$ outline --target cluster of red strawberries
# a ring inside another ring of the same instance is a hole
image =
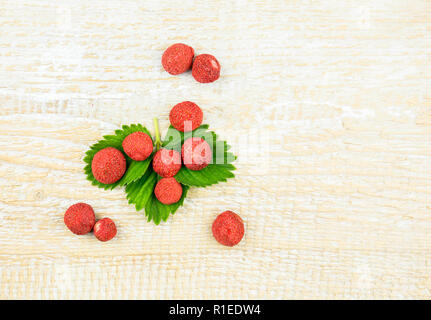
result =
[[[163,68],[169,73],[173,75],[177,75],[185,72],[192,68],[192,75],[197,82],[204,83],[210,83],[216,81],[220,75],[220,64],[214,56],[209,54],[203,54],[197,55],[194,59],[194,49],[186,44],[176,43],[167,48],[163,54],[162,61]]]
[[[183,192],[181,184],[174,177],[184,164],[188,169],[196,171],[206,168],[212,162],[212,150],[208,142],[199,137],[191,137],[185,140],[181,148],[181,153],[175,150],[162,148],[156,151],[152,163],[153,170],[161,177],[154,189],[155,196],[162,203],[168,205],[178,202],[181,198]],[[87,204],[79,203],[70,207],[65,213],[64,220],[68,228],[75,234],[85,234],[93,230],[96,237],[102,241],[110,240],[116,235],[115,223],[110,218],[104,218],[96,223],[93,209]],[[99,151],[94,155],[91,167],[94,178],[102,184],[112,184],[120,180],[126,172],[127,163],[124,155],[119,149],[108,147]],[[236,214],[231,211],[226,211],[218,216],[214,222],[212,228],[213,235],[218,242],[227,246],[233,246],[240,242],[244,234],[244,225],[242,219]],[[177,130],[183,132],[193,131],[201,125],[203,118],[203,112],[197,104],[189,101],[176,104],[172,109],[169,116],[171,124]],[[122,142],[123,151],[132,159],[136,161],[145,161],[153,152],[154,148],[153,141],[147,133],[139,131],[127,135]]]
[[[212,161],[212,150],[208,142],[199,137],[192,137],[185,140],[181,148],[181,153],[176,150],[163,148],[156,150],[152,163],[153,170],[161,177],[153,190],[157,200],[166,205],[177,203],[181,199],[183,191],[181,185],[174,177],[179,171],[183,163],[190,170],[197,171],[206,168]],[[162,55],[162,65],[167,72],[174,75],[180,74],[192,68],[192,75],[198,82],[207,83],[216,81],[220,75],[220,64],[214,56],[207,54],[202,54],[194,57],[194,49],[184,44],[178,43],[170,46]],[[78,203],[69,207],[64,216],[64,221],[67,227],[74,233],[80,235],[94,231],[95,236],[102,241],[107,241],[113,238],[117,232],[115,224],[111,219],[105,218],[96,222],[94,211],[90,205],[83,203]],[[95,179],[103,184],[112,184],[120,180],[126,172],[127,164],[124,154],[119,149],[108,147],[97,152],[92,159],[91,170]],[[212,228],[213,235],[218,242],[227,246],[234,246],[240,242],[244,234],[244,223],[238,215],[231,211],[225,211],[218,216],[213,223]],[[190,101],[184,101],[174,106],[171,111],[169,117],[172,126],[180,132],[189,132],[195,130],[202,124],[203,112],[198,105]],[[122,142],[122,148],[125,154],[135,161],[143,161],[152,155],[154,149],[153,140],[147,133],[139,131],[127,135]]]
[[[162,178],[157,183],[154,192],[157,199],[162,203],[167,205],[175,203],[181,199],[182,193],[182,185],[176,181],[174,177],[178,172],[183,164],[190,170],[201,170],[208,166],[212,159],[212,150],[209,144],[204,139],[197,137],[191,137],[186,140],[182,146],[181,153],[175,150],[166,149],[162,148],[156,151],[152,163],[154,171]],[[112,147],[108,147],[97,152],[92,161],[92,173],[96,180],[104,184],[112,184],[121,179],[126,170],[126,161],[125,157],[121,151]],[[191,131],[199,127],[202,123],[203,115],[201,108],[193,102],[186,101],[178,104],[173,107],[170,113],[170,120],[173,127],[182,132],[186,132]],[[122,143],[123,150],[130,158],[136,161],[144,161],[152,154],[154,147],[152,139],[147,133],[141,132],[134,132],[126,137]]]

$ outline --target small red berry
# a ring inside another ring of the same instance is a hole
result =
[[[181,168],[181,156],[179,152],[175,150],[161,149],[154,155],[153,162],[153,168],[156,173],[165,178],[174,177],[172,176],[176,175]]]
[[[132,159],[136,161],[142,161],[148,158],[151,154],[153,150],[153,142],[150,136],[143,132],[135,132],[130,134],[123,140],[122,145],[124,152]]]
[[[193,48],[187,45],[181,43],[177,43],[172,45],[166,49],[162,56],[162,65],[165,70],[169,73],[173,75],[177,75],[189,70],[193,62],[194,52]]]
[[[175,178],[171,177],[172,178],[163,178],[157,183],[154,191],[157,199],[162,203],[168,205],[178,202],[181,198],[183,190],[181,184],[177,182]]]
[[[114,222],[109,218],[104,218],[100,220],[94,225],[94,234],[98,240],[103,241],[103,242],[108,241],[115,237],[117,230]]]
[[[212,151],[210,146],[204,139],[197,137],[188,138],[184,143],[182,147],[182,156],[183,162],[186,167],[191,170],[201,170],[208,166],[208,165],[212,160]]]
[[[209,54],[203,54],[196,56],[195,61],[194,59],[192,70],[192,74],[196,81],[203,83],[208,83],[216,81],[220,75],[220,65],[216,58]]]
[[[93,208],[89,205],[85,203],[76,203],[68,208],[64,215],[64,221],[65,225],[69,228],[69,230],[78,235],[82,235],[87,233],[91,231],[95,223],[95,216]]]
[[[126,160],[123,154],[117,149],[112,147],[108,147],[97,152],[93,158],[92,163],[92,172],[96,180],[104,184],[111,184],[116,182],[121,179],[124,174],[126,170]]]
[[[244,224],[242,220],[238,215],[231,211],[225,211],[218,216],[214,221],[212,227],[212,232],[215,239],[221,244],[227,246],[234,246],[240,242],[244,235]]]
[[[188,101],[184,101],[175,105],[172,109],[169,116],[172,126],[178,130],[182,132],[186,132],[194,130],[200,126],[202,122],[203,118],[203,113],[200,107],[196,104],[192,102]]]

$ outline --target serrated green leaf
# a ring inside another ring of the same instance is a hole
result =
[[[123,125],[121,129],[116,130],[114,135],[105,135],[102,140],[99,141],[91,146],[83,160],[86,164],[84,171],[87,176],[87,179],[94,185],[100,188],[109,189],[113,189],[119,185],[125,185],[133,181],[135,181],[144,175],[151,161],[152,155],[146,161],[134,161],[124,154],[126,158],[128,168],[122,179],[113,184],[103,184],[97,181],[92,174],[91,165],[94,155],[101,150],[108,147],[113,147],[118,149],[124,153],[122,146],[122,143],[125,137],[134,132],[141,131],[146,133],[151,137],[150,132],[140,124],[133,124],[129,125]],[[128,169],[132,169],[131,173]]]
[[[202,170],[196,171],[191,170],[184,166],[180,170],[175,177],[177,181],[188,186],[205,187],[222,182],[226,182],[230,178],[234,177],[232,171],[236,169],[232,164],[211,164]]]
[[[129,200],[129,204],[135,204],[136,211],[138,211],[144,208],[153,193],[154,188],[157,181],[157,174],[150,168],[140,179],[134,182],[130,183],[126,186],[126,190],[127,199]]]
[[[150,222],[152,219],[157,226],[162,220],[166,221],[170,214],[174,214],[180,206],[182,206],[187,195],[189,187],[185,185],[182,185],[183,191],[182,197],[177,203],[170,205],[165,205],[159,202],[155,196],[154,191],[155,185],[160,178],[150,167],[142,178],[136,181],[128,184],[126,188],[127,199],[129,200],[129,204],[135,204],[136,211],[139,211],[145,208],[145,214]]]
[[[133,182],[139,179],[144,175],[148,168],[152,160],[153,156],[153,154],[143,161],[131,161],[126,172],[122,178],[119,183],[119,185],[123,186]]]

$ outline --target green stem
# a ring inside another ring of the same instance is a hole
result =
[[[156,151],[159,150],[162,143],[161,144],[160,133],[158,119],[159,118],[154,118],[153,121],[155,129],[156,139],[155,143],[156,145]]]

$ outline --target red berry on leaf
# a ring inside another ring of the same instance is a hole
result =
[[[179,131],[186,132],[194,130],[200,126],[202,122],[203,118],[203,113],[200,107],[196,104],[190,101],[185,101],[175,105],[172,109],[169,116],[172,126]]]
[[[156,185],[154,192],[157,199],[162,203],[168,205],[178,202],[181,198],[183,190],[181,184],[177,182],[175,178],[171,177],[172,178],[161,178]]]
[[[153,168],[156,173],[165,178],[172,177],[177,174],[181,167],[181,157],[179,152],[175,150],[161,149],[154,155],[153,162]]]
[[[197,137],[188,138],[184,143],[182,147],[182,157],[184,165],[189,169],[194,171],[201,170],[208,166],[212,160],[212,151],[210,146],[204,139]]]
[[[132,159],[136,161],[142,161],[148,158],[151,154],[153,150],[153,142],[150,136],[143,132],[135,132],[130,134],[123,140],[122,145],[124,152]]]
[[[93,158],[91,167],[94,178],[101,183],[106,184],[111,184],[116,182],[121,179],[124,174],[126,170],[126,160],[123,154],[117,149],[112,147],[108,147],[97,152]]]

